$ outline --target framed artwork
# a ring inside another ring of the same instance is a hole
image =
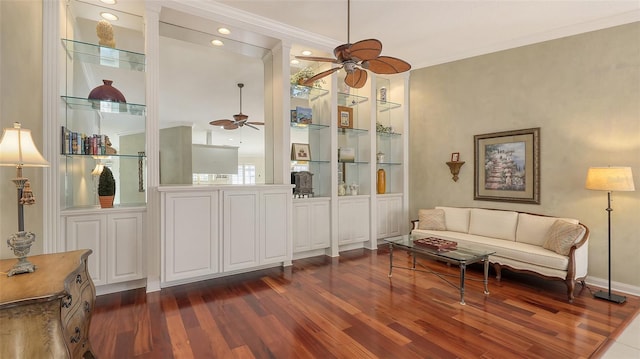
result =
[[[341,128],[353,128],[353,108],[342,106],[338,106],[338,127]]]
[[[540,128],[525,129],[478,135],[474,136],[475,147],[474,151],[475,157],[474,176],[474,200],[482,200],[540,204]]]
[[[291,160],[296,161],[310,161],[311,159],[310,149],[309,144],[301,143],[292,143],[291,156]]]
[[[459,160],[459,153],[457,152],[455,152],[451,154],[451,162],[458,162]]]

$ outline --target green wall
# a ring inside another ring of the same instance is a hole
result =
[[[536,213],[577,218],[591,229],[588,276],[607,279],[607,192],[585,190],[584,186],[587,169],[591,166],[632,166],[637,191],[613,193],[612,232],[612,281],[640,287],[640,262],[637,257],[640,252],[640,159],[640,23],[634,23],[415,70],[410,75],[410,143],[409,177],[410,217],[417,218],[417,209],[441,205],[512,209]],[[541,205],[533,205],[473,200],[474,186],[474,135],[534,127],[541,127]],[[452,152],[460,152],[461,160],[466,162],[461,170],[458,181],[454,182],[446,164]]]

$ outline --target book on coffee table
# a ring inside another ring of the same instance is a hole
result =
[[[414,245],[434,250],[441,251],[448,250],[452,250],[457,248],[457,242],[439,238],[433,237],[426,237],[428,238],[416,239],[413,241]]]

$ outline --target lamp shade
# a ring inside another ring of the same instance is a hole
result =
[[[22,129],[20,123],[15,122],[13,128],[5,128],[0,139],[0,166],[44,167],[48,167],[50,165],[41,154],[37,148],[32,138],[30,130]]]
[[[586,189],[608,191],[635,191],[631,167],[590,167],[588,170],[585,186]]]

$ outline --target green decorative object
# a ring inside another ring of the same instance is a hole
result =
[[[115,195],[116,189],[116,185],[115,180],[111,171],[108,167],[105,166],[99,178],[98,193],[100,200],[100,204],[102,208],[109,208],[113,207],[113,199]]]

